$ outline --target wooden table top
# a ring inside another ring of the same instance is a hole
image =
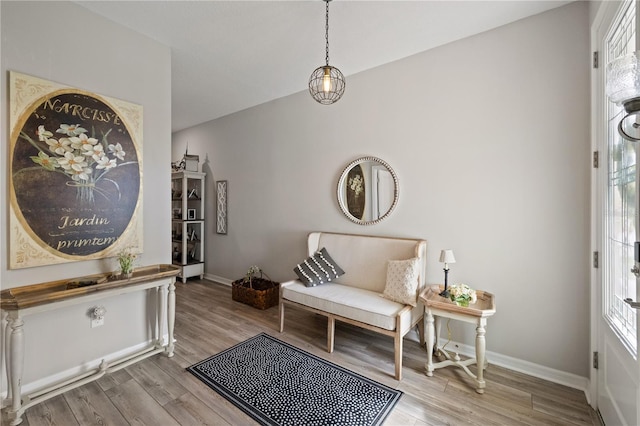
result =
[[[181,268],[173,265],[159,264],[135,269],[131,278],[123,279],[112,273],[105,273],[76,278],[55,281],[11,288],[0,292],[0,308],[4,310],[17,310],[81,296],[95,292],[112,289],[155,280],[161,278],[175,276],[180,273]]]
[[[443,310],[449,312],[453,312],[476,317],[487,317],[492,315],[496,312],[495,299],[494,294],[484,291],[476,290],[477,302],[466,307],[459,306],[449,299],[438,294],[445,289],[443,285],[433,285],[428,287],[420,294],[420,298],[426,307]]]

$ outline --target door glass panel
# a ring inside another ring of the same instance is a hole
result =
[[[624,113],[624,108],[607,101],[608,135],[608,185],[605,232],[606,252],[603,294],[603,312],[606,320],[632,354],[637,357],[636,320],[636,311],[623,301],[626,297],[636,298],[636,277],[631,271],[634,265],[634,243],[637,239],[636,232],[636,157],[638,144],[624,140],[619,136],[617,127]],[[635,2],[629,1],[621,17],[620,23],[608,38],[606,44],[605,63],[636,50]]]

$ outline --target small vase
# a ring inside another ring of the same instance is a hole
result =
[[[459,306],[464,307],[468,307],[469,305],[469,300],[455,300],[456,305]]]
[[[132,271],[130,272],[126,272],[128,273],[121,272],[121,274],[120,274],[122,279],[131,279],[133,277],[133,273]]]

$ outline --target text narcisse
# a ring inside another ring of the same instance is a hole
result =
[[[58,98],[51,98],[44,101],[43,110],[50,110],[59,113],[69,114],[74,117],[78,117],[82,120],[89,120],[107,123],[112,123],[115,125],[121,125],[122,123],[119,116],[112,111],[107,111],[85,105],[75,104],[68,102],[64,102]]]

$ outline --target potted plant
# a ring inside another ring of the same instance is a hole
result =
[[[271,280],[262,269],[255,265],[250,267],[244,277],[232,282],[232,300],[244,303],[256,308],[264,310],[269,308],[278,304],[279,298],[279,283]]]
[[[119,264],[121,277],[128,279],[132,277],[133,273],[134,263],[137,257],[137,255],[131,251],[131,247],[127,247],[120,251],[117,256],[118,264]]]

